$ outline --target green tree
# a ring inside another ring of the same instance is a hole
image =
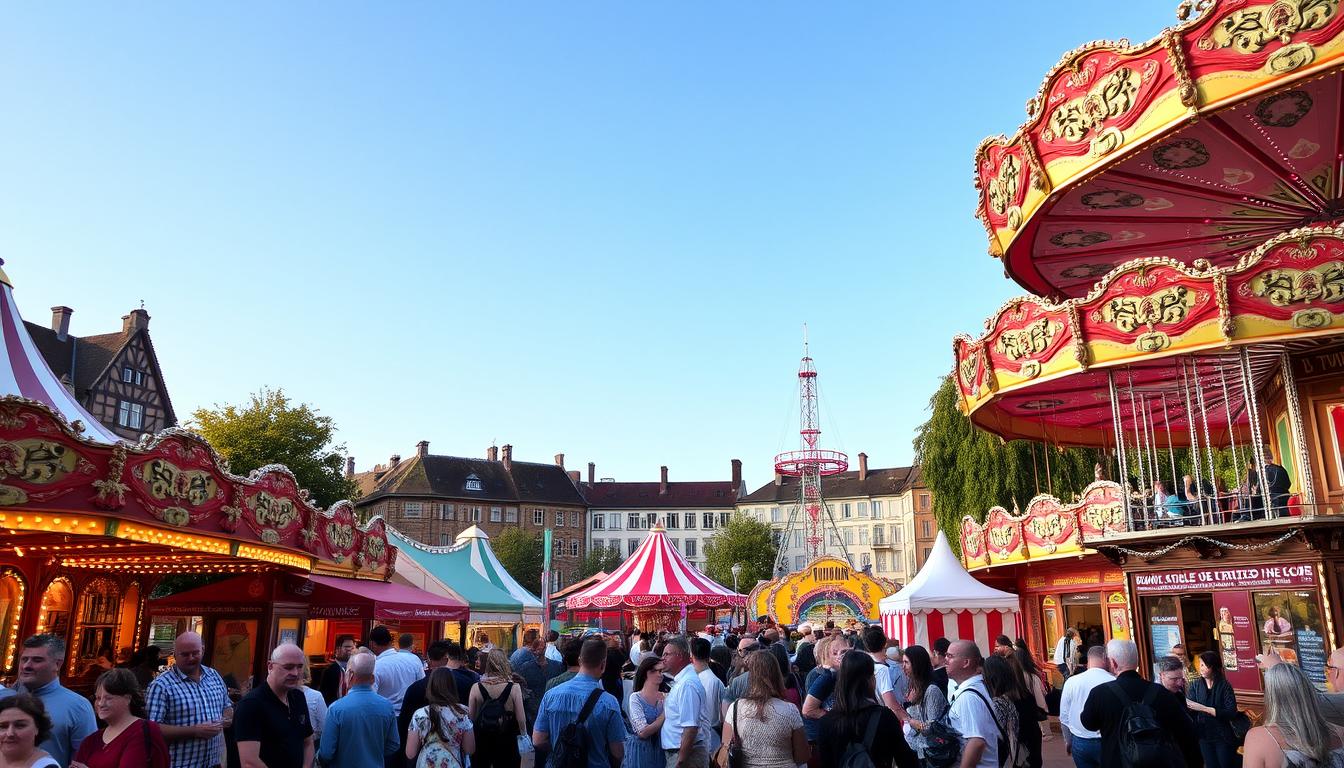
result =
[[[590,548],[585,556],[575,580],[580,580],[601,572],[612,573],[623,560],[619,546],[603,546]]]
[[[730,519],[728,526],[718,530],[705,545],[706,574],[719,583],[732,588],[734,581],[731,567],[739,563],[742,567],[737,587],[746,594],[758,581],[772,579],[777,547],[771,527],[755,518],[739,512]]]
[[[189,426],[204,437],[229,463],[232,473],[243,475],[268,464],[283,464],[293,473],[300,487],[308,490],[312,501],[325,508],[342,499],[355,499],[358,486],[344,475],[345,445],[333,443],[336,430],[333,420],[307,404],[293,404],[281,389],[264,389],[242,406],[217,404],[212,408],[200,408],[195,411]]]
[[[1042,493],[1049,493],[1067,502],[1094,480],[1094,464],[1100,460],[1107,467],[1103,453],[1091,448],[1065,448],[1024,440],[1007,442],[974,426],[957,408],[957,394],[954,381],[948,375],[931,398],[929,419],[920,427],[914,442],[916,463],[921,467],[923,479],[932,493],[935,517],[954,549],[959,549],[960,520],[967,514],[981,521],[993,505],[1024,509],[1031,498]],[[1115,477],[1109,469],[1106,476]]]
[[[537,591],[541,588],[544,557],[543,538],[541,534],[529,532],[519,527],[512,527],[493,537],[490,543],[494,553],[511,576],[527,589],[531,591]]]

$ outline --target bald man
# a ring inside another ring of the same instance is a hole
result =
[[[1317,701],[1323,717],[1333,725],[1344,726],[1344,647],[1333,651],[1328,658],[1325,674],[1327,684],[1333,693],[1317,692]],[[1277,653],[1269,653],[1258,657],[1260,669],[1267,669],[1283,661]]]
[[[225,683],[219,673],[202,663],[204,652],[201,635],[187,631],[176,638],[173,645],[174,664],[150,682],[145,694],[148,719],[158,723],[169,746],[171,768],[210,768],[224,763],[222,729],[228,727],[233,717],[233,709]]]
[[[295,644],[282,644],[272,652],[264,685],[256,686],[239,702],[234,720],[234,731],[242,768],[309,768],[313,762],[314,753],[313,732],[304,695],[301,690],[304,662],[304,652]]]
[[[328,711],[322,734],[319,755],[322,765],[328,768],[366,768],[384,765],[386,757],[401,749],[398,721],[391,704],[373,690],[375,659],[371,654],[359,654],[352,657],[347,664],[348,693],[332,704]]]

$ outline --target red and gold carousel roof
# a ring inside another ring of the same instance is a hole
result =
[[[1216,267],[1231,267],[1274,235],[1300,226],[1337,221],[1344,215],[1344,103],[1344,19],[1339,0],[1227,0],[1183,5],[1181,15],[1189,18],[1145,44],[1097,42],[1068,53],[1046,77],[1038,95],[1027,103],[1029,118],[1012,137],[987,138],[976,151],[977,215],[988,229],[991,253],[1002,258],[1007,275],[1036,295],[1058,298],[1088,295],[1098,279],[1135,258],[1166,258],[1190,267],[1203,258]]]

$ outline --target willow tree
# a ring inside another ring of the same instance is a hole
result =
[[[914,441],[915,459],[932,494],[935,518],[955,549],[960,545],[958,536],[961,519],[967,515],[981,521],[992,506],[1024,509],[1032,497],[1048,492],[1068,502],[1093,480],[1095,463],[1104,459],[1100,451],[1084,448],[1066,448],[1023,440],[1007,442],[974,426],[957,408],[957,394],[954,381],[948,375],[929,401],[929,419],[921,426]]]

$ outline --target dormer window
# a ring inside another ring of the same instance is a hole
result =
[[[483,490],[481,480],[474,473],[467,476],[464,487],[464,491],[474,491],[479,492]]]

